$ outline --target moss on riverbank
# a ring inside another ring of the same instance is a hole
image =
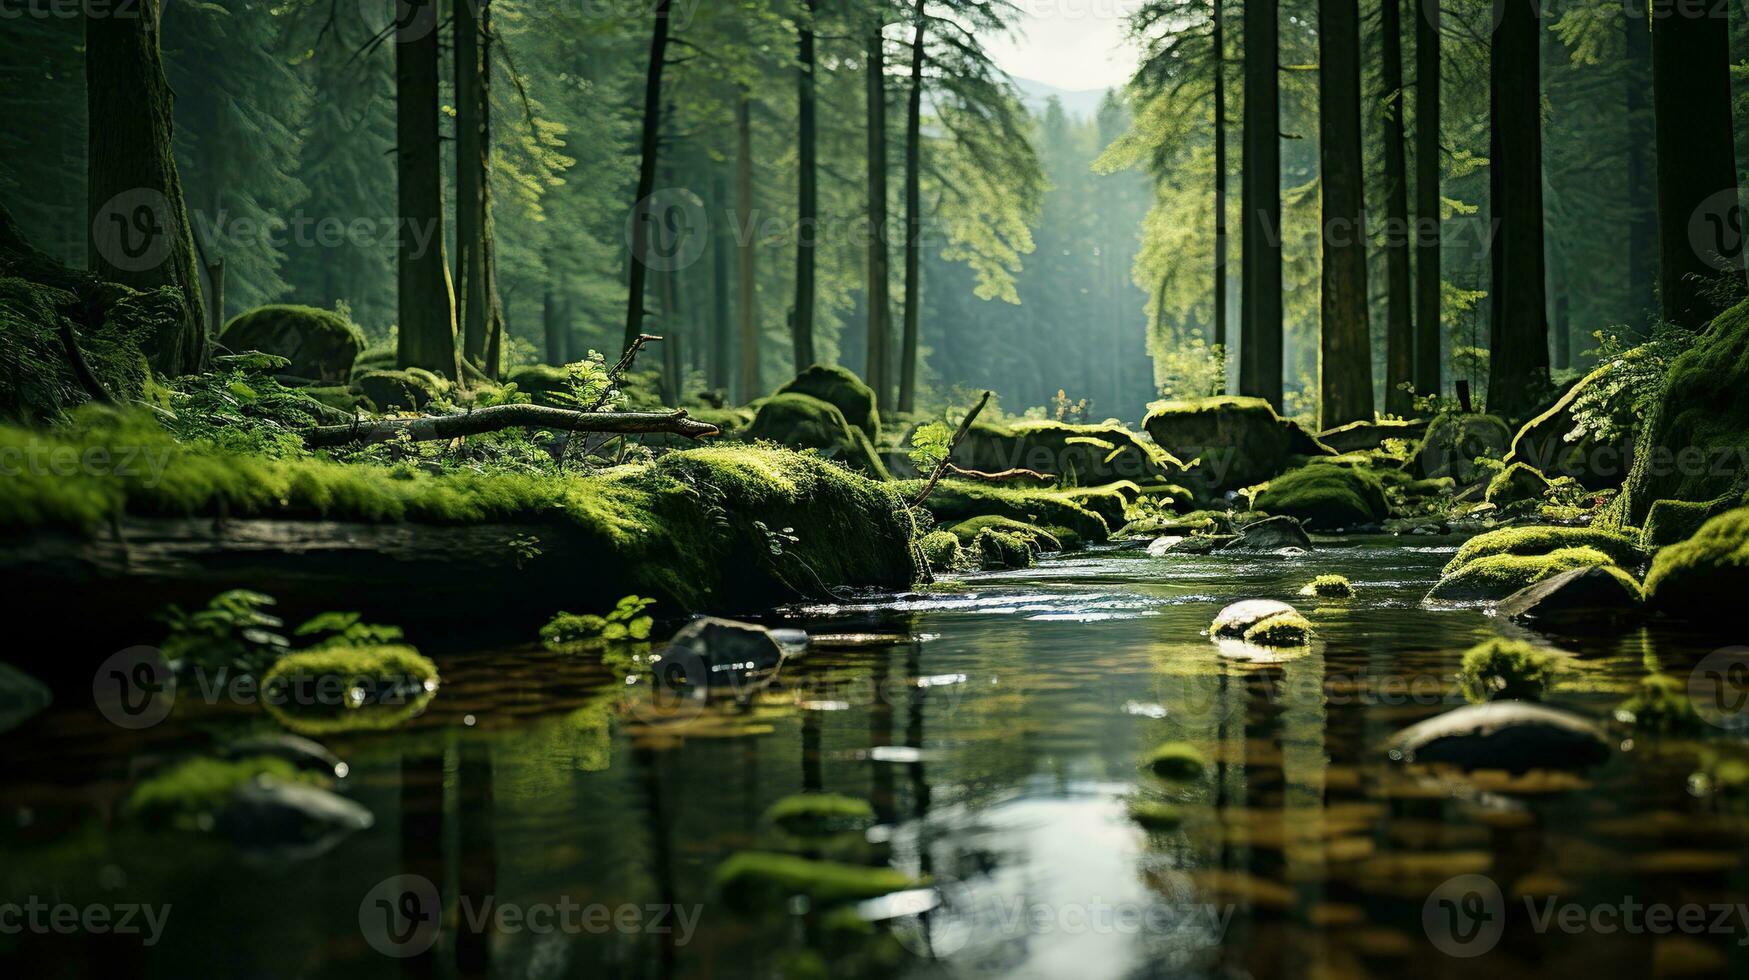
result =
[[[1108,539],[1111,529],[1100,515],[1084,506],[1068,491],[1016,489],[958,480],[942,480],[922,504],[941,524],[955,523],[986,515],[1002,516],[1027,524],[1051,529],[1054,534],[1060,528],[1070,530],[1083,541],[1097,543]],[[905,481],[895,485],[908,500],[923,490],[924,481]]]

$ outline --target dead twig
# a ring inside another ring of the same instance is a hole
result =
[[[949,462],[946,469],[953,474],[973,479],[995,482],[1005,480],[1022,478],[1036,480],[1042,483],[1053,483],[1057,479],[1052,475],[1025,468],[1012,468],[997,472],[989,472],[962,468]]]
[[[912,502],[911,507],[921,506],[947,471],[953,451],[968,432],[970,427],[992,397],[992,391],[985,390],[978,402],[964,418],[952,438],[942,458],[934,468],[924,488]]]

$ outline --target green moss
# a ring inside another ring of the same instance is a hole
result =
[[[1145,829],[1152,831],[1169,831],[1177,829],[1183,823],[1183,814],[1180,808],[1170,803],[1147,800],[1134,800],[1129,802],[1126,809],[1130,819]]]
[[[1031,537],[990,528],[986,528],[978,533],[972,544],[972,549],[979,558],[981,567],[986,570],[1016,569],[1030,567],[1035,564],[1038,548],[1036,541]]]
[[[1295,456],[1330,455],[1333,451],[1295,424],[1281,418],[1267,401],[1257,397],[1219,397],[1158,402],[1151,404],[1143,426],[1159,447],[1186,463],[1196,462],[1189,475],[1213,491],[1233,490],[1259,483],[1287,469]]]
[[[1740,621],[1735,620],[1736,604],[1749,594],[1749,508],[1739,508],[1709,519],[1691,538],[1658,551],[1644,584],[1648,604],[1658,612],[1694,618],[1698,623],[1711,628],[1735,628]]]
[[[1540,500],[1549,489],[1549,481],[1536,469],[1522,462],[1516,462],[1505,468],[1490,481],[1485,496],[1486,501],[1502,508],[1526,501]]]
[[[1641,540],[1644,546],[1654,550],[1686,540],[1694,535],[1708,520],[1742,504],[1748,497],[1732,492],[1710,501],[1698,502],[1675,500],[1661,500],[1653,502],[1646,518]]]
[[[763,404],[746,434],[753,439],[768,440],[790,448],[815,450],[824,458],[836,460],[872,478],[886,480],[890,475],[866,434],[848,422],[838,408],[822,400],[798,393],[774,395]]]
[[[718,866],[715,876],[716,885],[727,903],[742,910],[757,910],[775,903],[780,907],[789,898],[800,895],[819,905],[831,905],[874,898],[897,891],[920,887],[928,882],[889,867],[871,867],[810,859],[784,854],[743,850],[731,856]]]
[[[1124,526],[1126,513],[1130,506],[1142,493],[1134,482],[1124,481],[1097,487],[1067,489],[1063,491],[1064,497],[1099,515],[1110,529]]]
[[[1497,600],[1552,576],[1571,569],[1597,566],[1610,568],[1631,582],[1631,578],[1614,566],[1609,555],[1592,547],[1569,547],[1538,555],[1493,554],[1470,561],[1454,572],[1448,571],[1430,592],[1428,598],[1442,601]]]
[[[354,377],[352,388],[371,401],[379,411],[416,411],[441,400],[447,392],[447,385],[430,372],[415,368],[404,370],[385,370],[369,371]]]
[[[942,480],[922,504],[942,524],[951,524],[986,515],[1001,516],[1038,527],[1067,528],[1086,541],[1098,543],[1109,539],[1110,529],[1102,517],[1082,506],[1063,491],[1012,488],[959,480]],[[896,486],[907,499],[912,499],[923,490],[924,481],[901,481]]]
[[[286,358],[290,362],[285,373],[314,380],[336,382],[348,379],[358,355],[366,348],[363,332],[347,319],[331,311],[301,305],[269,305],[250,310],[232,319],[223,329],[218,342],[234,352],[256,350]]]
[[[529,396],[535,404],[555,404],[550,396],[556,392],[569,392],[571,376],[569,368],[564,365],[533,364],[519,366],[509,369],[502,378],[508,384],[514,384],[519,391]]]
[[[1352,585],[1346,577],[1336,574],[1318,575],[1299,590],[1299,595],[1322,598],[1343,599],[1352,597],[1353,593]]]
[[[879,438],[881,425],[875,392],[852,372],[842,367],[815,364],[803,371],[794,379],[778,389],[777,395],[790,393],[804,395],[827,403],[835,407],[849,424],[861,430],[872,443]]]
[[[1270,514],[1294,517],[1309,529],[1348,528],[1379,523],[1389,515],[1382,484],[1369,470],[1325,465],[1312,465],[1288,472],[1272,480],[1253,500],[1253,509]]]
[[[257,756],[231,760],[203,757],[192,758],[175,764],[139,783],[130,794],[124,806],[124,813],[149,823],[171,825],[186,829],[204,829],[203,825],[226,804],[237,788],[260,777],[325,786],[330,782],[318,773],[299,770],[291,760],[269,756]]]
[[[1038,420],[1022,420],[1006,422],[976,422],[956,448],[953,460],[962,467],[994,473],[1017,467],[1057,476],[1068,485],[1103,485],[1164,480],[1181,470],[1180,464],[1161,449],[1114,421],[1093,426]]]
[[[1297,613],[1281,613],[1261,620],[1244,630],[1243,638],[1247,643],[1270,647],[1286,647],[1304,645],[1310,638],[1313,631],[1311,623]]]
[[[1443,569],[1444,575],[1451,575],[1477,559],[1498,555],[1540,555],[1566,548],[1590,548],[1605,553],[1613,563],[1623,567],[1634,567],[1644,558],[1628,537],[1615,531],[1601,528],[1546,526],[1519,526],[1498,529],[1473,537],[1465,543]]]
[[[830,793],[806,793],[785,797],[776,802],[765,812],[765,819],[791,833],[799,835],[817,835],[864,829],[875,821],[875,813],[867,800]]]
[[[1415,458],[1416,475],[1421,478],[1452,477],[1460,483],[1467,484],[1480,478],[1486,472],[1473,462],[1480,457],[1499,459],[1508,451],[1513,434],[1501,419],[1488,415],[1441,414],[1433,420]]]
[[[1026,539],[1033,544],[1035,551],[1052,552],[1064,550],[1064,545],[1056,536],[1042,528],[997,515],[983,515],[956,524],[947,529],[956,536],[962,545],[972,546],[984,530],[994,530]]]
[[[1618,705],[1615,713],[1618,720],[1641,731],[1664,734],[1698,731],[1704,728],[1703,720],[1692,704],[1684,679],[1665,673],[1653,673],[1642,679],[1633,695]]]
[[[1574,384],[1548,408],[1519,429],[1504,460],[1509,466],[1523,462],[1553,478],[1570,477],[1588,489],[1597,490],[1620,486],[1630,463],[1631,435],[1636,419],[1621,417],[1628,413],[1631,389],[1621,386],[1606,406],[1623,435],[1613,444],[1599,444],[1589,430],[1578,440],[1569,439],[1579,427],[1575,412],[1581,398],[1594,401],[1596,392],[1608,391],[1609,376],[1646,349],[1636,348],[1608,360]],[[1587,412],[1596,412],[1600,406],[1588,405]]]
[[[80,311],[80,301],[73,293],[18,278],[0,278],[0,414],[25,422],[58,420],[73,408],[90,400],[72,373],[59,330],[67,311]],[[141,349],[155,331],[150,317],[126,315],[137,303],[125,306],[99,330],[80,330],[78,340],[87,365],[110,393],[121,400],[135,400],[143,395],[149,374]]]
[[[959,567],[965,560],[961,541],[954,532],[943,529],[937,529],[924,536],[919,543],[928,567],[933,571],[950,571]]]
[[[1191,781],[1199,778],[1207,767],[1207,761],[1201,752],[1187,742],[1169,742],[1158,745],[1143,758],[1141,766],[1160,778],[1175,781]]]
[[[1539,700],[1552,685],[1561,670],[1559,656],[1524,642],[1494,638],[1478,645],[1464,654],[1458,676],[1465,698],[1474,703],[1496,700]]]

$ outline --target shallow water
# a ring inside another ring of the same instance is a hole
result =
[[[786,664],[771,686],[709,710],[652,700],[595,662],[531,648],[441,658],[442,687],[424,714],[396,731],[324,738],[351,767],[342,789],[375,813],[375,825],[312,857],[246,855],[203,835],[133,831],[119,813],[131,784],[158,761],[275,725],[253,706],[191,704],[143,733],[113,728],[89,705],[66,701],[0,739],[1,903],[169,907],[158,943],[79,928],[0,933],[9,975],[304,976],[716,977],[836,975],[1077,977],[1403,975],[1745,975],[1749,889],[1742,863],[1749,827],[1742,799],[1710,792],[1706,772],[1743,745],[1719,730],[1700,740],[1631,738],[1617,725],[1611,761],[1582,775],[1436,774],[1401,768],[1379,746],[1401,727],[1463,703],[1453,676],[1465,648],[1508,628],[1477,608],[1427,609],[1419,602],[1455,546],[1349,541],[1297,559],[1094,552],[1050,560],[1036,569],[944,582],[924,593],[786,610],[769,621],[822,634],[888,634],[888,644],[818,647]],[[736,911],[719,899],[712,875],[726,856],[746,849],[791,850],[929,875],[937,889],[862,906],[870,934],[849,936],[803,905]],[[1653,658],[1681,677],[1711,648],[1638,630],[1585,645],[1548,701],[1604,723]],[[1293,600],[1319,630],[1310,650],[1274,663],[1233,658],[1202,634],[1222,604],[1254,596]],[[445,912],[433,946],[418,956],[390,958],[368,920],[388,878],[412,873],[434,882]],[[869,799],[879,819],[875,829],[826,842],[787,839],[761,819],[771,802],[810,789]],[[1194,743],[1214,764],[1198,782],[1166,785],[1136,766],[1148,748],[1176,738]],[[1183,826],[1150,833],[1126,816],[1136,799],[1180,803]],[[1297,598],[1297,586],[1324,571],[1348,575],[1358,596],[1339,603]],[[1644,906],[1671,909],[1665,933],[1649,932]],[[495,902],[496,924],[474,928],[482,895]],[[1686,907],[1705,907],[1703,928],[1678,922]]]

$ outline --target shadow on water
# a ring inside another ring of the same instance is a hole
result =
[[[891,644],[819,647],[787,665],[769,687],[720,706],[649,705],[597,663],[531,648],[444,657],[442,690],[424,713],[393,732],[354,732],[325,740],[351,765],[345,791],[375,814],[375,824],[322,855],[297,862],[254,861],[206,835],[137,831],[122,815],[129,790],[157,762],[275,724],[254,706],[193,704],[142,734],[110,728],[89,705],[61,703],[0,741],[1,902],[169,906],[159,941],[43,929],[0,933],[0,955],[22,976],[476,977],[1003,976],[1062,977],[1421,975],[1743,975],[1749,912],[1733,911],[1712,929],[1649,931],[1591,913],[1632,904],[1737,909],[1749,891],[1742,862],[1749,828],[1741,799],[1719,791],[1710,770],[1742,763],[1742,745],[1717,732],[1694,739],[1631,737],[1611,716],[1653,660],[1682,677],[1709,650],[1643,630],[1576,647],[1549,701],[1611,727],[1611,761],[1578,774],[1435,773],[1392,764],[1379,747],[1396,730],[1462,703],[1454,675],[1464,649],[1506,629],[1478,608],[1427,608],[1420,601],[1452,548],[1372,540],[1287,559],[1088,552],[893,598],[785,610],[773,619],[817,633],[884,633]],[[726,857],[750,849],[897,868],[932,883],[916,906],[875,903],[855,925],[804,903],[734,910],[720,898],[713,874]],[[1219,607],[1243,597],[1291,600],[1317,625],[1318,641],[1299,655],[1261,660],[1230,656],[1203,634]],[[397,874],[427,878],[437,894],[434,942],[404,957],[363,926],[373,888]],[[875,818],[867,832],[798,841],[763,819],[772,802],[804,790],[866,799]],[[1169,782],[1137,768],[1149,748],[1184,741],[1208,762],[1198,777]],[[1357,596],[1332,603],[1296,597],[1299,584],[1324,571],[1349,576]],[[1498,891],[1476,907],[1439,890],[1461,875],[1479,875]]]

